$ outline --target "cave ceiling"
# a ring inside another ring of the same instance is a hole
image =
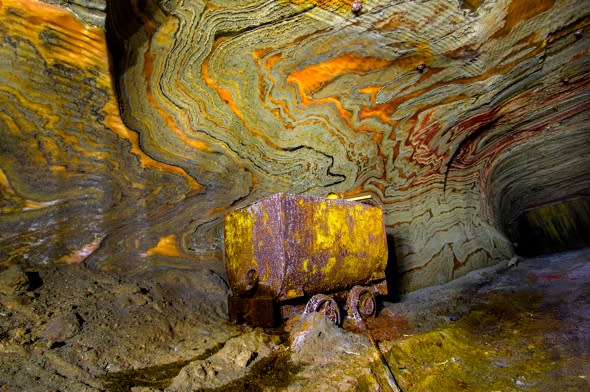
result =
[[[322,196],[335,191],[346,195],[369,194],[382,206],[400,283],[405,291],[448,281],[467,272],[511,257],[518,246],[507,234],[511,224],[531,208],[569,200],[587,200],[590,195],[590,0],[363,1],[360,13],[352,13],[350,1],[323,0],[207,1],[156,0],[82,1],[0,0],[0,264],[85,263],[92,267],[126,274],[161,268],[190,268],[196,264],[222,260],[223,214],[278,191]]]

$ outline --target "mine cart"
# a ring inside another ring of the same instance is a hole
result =
[[[382,211],[380,207],[348,200],[277,193],[246,207],[229,213],[225,218],[225,260],[229,284],[232,292],[228,301],[230,320],[257,326],[273,326],[292,315],[294,311],[322,312],[337,325],[342,321],[340,302],[345,309],[348,317],[355,319],[374,316],[376,311],[376,296],[388,294],[385,273],[388,251]]]

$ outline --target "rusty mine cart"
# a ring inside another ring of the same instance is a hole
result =
[[[305,308],[305,312],[321,312],[336,324],[341,324],[342,318],[339,303],[345,303],[347,316],[356,320],[374,316],[377,308],[376,296],[388,294],[385,273],[388,253],[382,208],[348,200],[277,193],[249,206],[229,213],[225,218],[225,261],[229,283],[232,293],[227,301],[231,321],[255,326],[272,327]]]

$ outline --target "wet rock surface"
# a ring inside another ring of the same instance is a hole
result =
[[[590,250],[504,263],[472,273],[449,284],[406,294],[398,302],[384,302],[377,317],[366,324],[378,347],[373,346],[364,326],[347,320],[343,328],[335,327],[319,314],[295,316],[281,330],[265,330],[233,325],[227,322],[226,300],[227,290],[223,272],[209,268],[192,271],[156,271],[131,278],[123,278],[87,269],[82,265],[41,267],[31,271],[16,267],[0,272],[3,287],[0,291],[0,390],[5,391],[208,391],[357,391],[389,390],[386,366],[391,370],[403,391],[491,391],[526,390],[531,391],[588,390],[590,369]],[[379,350],[386,362],[380,361]]]

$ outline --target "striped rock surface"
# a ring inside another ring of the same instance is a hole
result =
[[[74,1],[0,0],[0,264],[86,263],[92,267],[130,274],[157,268],[191,268],[194,264],[222,260],[222,218],[226,212],[278,191],[319,195],[337,191],[349,195],[368,193],[384,207],[395,275],[403,291],[445,282],[514,255],[514,238],[507,235],[513,222],[531,208],[590,196],[590,0],[469,0],[363,1],[359,14],[352,13],[350,1],[325,0],[203,1],[166,0]]]

